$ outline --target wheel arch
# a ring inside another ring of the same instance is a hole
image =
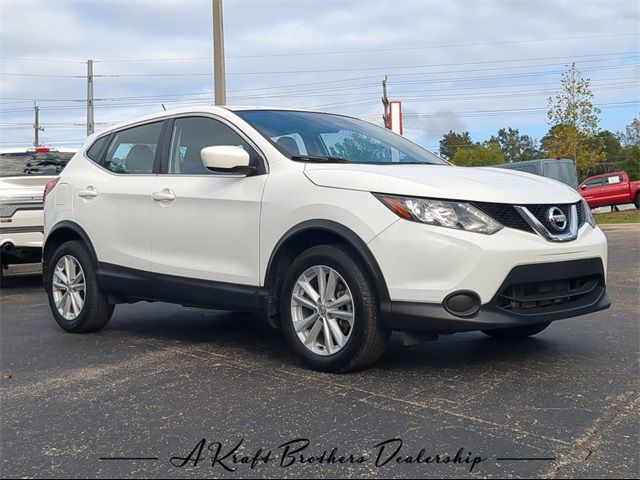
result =
[[[267,264],[264,280],[266,295],[266,303],[265,308],[270,318],[277,314],[278,299],[287,267],[293,259],[305,250],[317,245],[342,243],[351,248],[356,255],[358,260],[370,276],[373,282],[381,309],[390,304],[389,292],[383,274],[377,261],[365,242],[354,231],[339,223],[328,220],[308,220],[297,225],[288,230],[275,245]]]
[[[98,261],[96,253],[88,235],[81,226],[72,221],[64,220],[53,226],[48,235],[43,246],[42,264],[43,272],[43,280],[47,285],[49,260],[57,248],[64,243],[68,241],[78,240],[84,243],[87,248],[94,267],[98,270]]]

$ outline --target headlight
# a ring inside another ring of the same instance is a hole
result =
[[[582,206],[584,218],[587,223],[593,228],[595,229],[597,225],[594,217],[590,208],[587,203],[583,198],[581,201],[582,202]]]
[[[408,220],[455,229],[486,234],[493,234],[501,229],[502,225],[489,216],[472,205],[464,202],[437,200],[379,194],[374,194],[382,203],[399,216]]]

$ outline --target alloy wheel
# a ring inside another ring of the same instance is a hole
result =
[[[67,320],[74,320],[81,313],[86,297],[86,283],[83,269],[77,259],[70,255],[64,255],[58,261],[53,271],[52,286],[52,294],[55,305],[60,315]]]
[[[314,353],[323,356],[334,355],[343,349],[350,337],[353,330],[355,310],[353,296],[345,280],[337,271],[330,267],[318,265],[309,268],[299,277],[294,286],[291,298],[291,316],[296,334],[305,347]]]

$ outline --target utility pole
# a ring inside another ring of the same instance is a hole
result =
[[[93,82],[93,60],[87,60],[87,119],[86,123],[87,131],[87,136],[93,135],[94,131],[94,105]]]
[[[39,107],[38,107],[36,102],[34,102],[34,109],[35,117],[33,126],[34,128],[34,147],[36,147],[40,146],[39,137],[39,133],[40,131],[44,131],[44,127],[41,127],[39,123]]]
[[[385,128],[390,129],[391,127],[389,120],[389,101],[387,95],[387,77],[386,75],[382,83],[383,91],[382,102],[384,110],[383,113],[383,119]]]
[[[224,48],[223,17],[222,6],[222,0],[212,0],[213,20],[213,41],[214,57],[213,61],[214,65],[214,105],[226,105],[225,65]]]

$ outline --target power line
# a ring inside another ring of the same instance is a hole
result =
[[[485,63],[486,62],[467,62],[455,64],[439,64],[405,65],[370,67],[345,68],[327,69],[295,70],[265,71],[233,72],[227,72],[227,75],[269,75],[292,74],[319,73],[351,72],[366,71],[385,71],[403,69],[411,69],[430,68],[452,66],[467,66]],[[126,77],[174,77],[197,76],[211,76],[211,72],[200,72],[186,73],[183,72],[179,73],[160,73],[120,74],[110,73],[95,75],[97,77],[109,78]],[[486,71],[505,70],[521,68],[532,68],[566,65],[566,62],[555,63],[551,63],[531,65],[519,65],[499,67],[494,67],[486,69],[476,69],[473,71]],[[452,71],[401,73],[392,73],[389,75],[413,75],[426,74],[431,75],[453,73],[460,73],[460,70]],[[580,64],[617,60],[636,60],[637,58],[634,54],[627,57],[620,57],[616,59],[603,59],[583,60]],[[628,64],[634,66],[637,64]]]
[[[525,59],[498,60],[474,62],[465,62],[438,64],[406,65],[394,65],[386,66],[328,69],[298,70],[246,72],[228,72],[227,75],[263,75],[313,73],[347,72],[410,69],[468,66],[500,63],[529,62],[556,59],[568,59],[592,57],[623,55],[617,58],[602,58],[582,60],[580,64],[612,61],[631,60],[637,59],[638,51],[608,53],[573,56],[540,57]],[[179,73],[120,73],[108,73],[93,75],[97,77],[107,78],[128,77],[173,77],[196,76],[211,76],[211,72],[181,72]],[[488,71],[534,67],[534,68],[565,65],[566,61],[532,65],[514,65],[484,69],[477,69],[474,71]],[[3,76],[48,77],[57,78],[86,78],[82,75],[47,74],[33,73],[15,73],[0,73]],[[440,72],[416,72],[411,74],[424,74],[457,73],[457,71],[444,71]],[[398,72],[393,75],[403,75]]]
[[[506,41],[453,44],[403,47],[364,49],[326,51],[304,52],[296,52],[265,54],[241,55],[230,55],[225,57],[229,59],[279,57],[306,56],[350,54],[373,53],[435,49],[471,47],[513,44],[551,42],[583,39],[617,37],[632,36],[636,36],[637,32],[625,33],[594,35],[583,35],[567,37],[561,37],[537,39],[529,39]],[[152,58],[130,59],[116,59],[96,60],[96,63],[114,63],[180,61],[210,61],[211,57],[182,57],[178,58]],[[39,59],[12,57],[0,57],[0,59],[65,63],[86,63],[81,61]]]

